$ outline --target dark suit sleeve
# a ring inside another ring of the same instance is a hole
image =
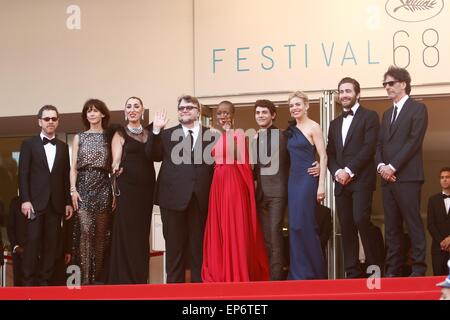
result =
[[[64,186],[65,190],[64,191],[66,200],[66,205],[72,205],[72,203],[70,193],[70,161],[68,145],[64,143],[64,154],[65,152],[64,159]]]
[[[21,199],[21,203],[31,201],[30,190],[30,183],[29,176],[30,178],[31,160],[31,140],[27,140],[22,143],[21,148],[19,159],[19,170],[18,168],[19,176],[19,194]]]
[[[445,237],[445,235],[442,235],[437,226],[436,215],[438,213],[436,209],[436,204],[432,197],[430,197],[428,202],[427,221],[427,226],[430,233],[432,237],[436,242],[440,243]]]
[[[386,130],[388,130],[387,126],[386,125],[386,113],[388,112],[384,112],[383,115],[381,122],[381,127],[379,131],[378,136],[376,151],[375,158],[376,161],[375,166],[375,171],[377,168],[378,164],[383,163],[383,145],[384,141],[383,140],[383,136]]]
[[[257,149],[258,151],[257,146],[258,141],[259,140],[255,139],[252,141],[251,148],[253,164],[252,167],[253,179],[256,183],[258,179],[258,175],[259,167],[257,160],[258,160]]]
[[[163,149],[161,140],[161,136],[163,132],[163,130],[161,130],[159,134],[155,135],[151,130],[149,133],[145,148],[145,153],[148,159],[158,162],[162,161],[163,155]]]
[[[410,129],[410,133],[406,142],[399,150],[394,159],[390,163],[398,172],[402,167],[411,157],[422,145],[424,137],[426,132],[428,121],[428,116],[426,107],[422,104],[418,104],[414,113],[412,117],[412,121]]]
[[[329,131],[328,136],[328,141],[326,151],[327,151],[328,161],[328,168],[333,179],[334,181],[336,171],[341,168],[340,167],[337,162],[336,157],[336,150],[335,131],[335,127],[334,122],[331,122]]]
[[[376,112],[370,111],[367,116],[367,121],[366,125],[364,129],[364,142],[359,151],[356,157],[353,158],[347,166],[356,176],[364,166],[365,167],[368,162],[373,161],[373,158],[377,144],[377,140],[379,131],[379,118]]]
[[[11,202],[9,210],[9,213],[7,227],[7,233],[10,244],[13,250],[14,246],[18,244],[16,234],[16,219],[17,211],[16,213],[18,203],[18,199],[14,198]]]
[[[73,252],[72,251],[72,247],[73,239],[72,241],[73,229],[74,219],[72,216],[71,219],[67,220],[63,219],[63,246],[64,254]]]

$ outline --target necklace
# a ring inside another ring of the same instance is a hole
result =
[[[129,125],[127,125],[128,130],[133,134],[138,135],[142,133],[143,132],[143,128],[141,124],[138,128],[134,128]]]

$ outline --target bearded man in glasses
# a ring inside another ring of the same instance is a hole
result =
[[[23,255],[23,286],[46,286],[53,273],[56,260],[59,256],[58,252],[61,227],[61,219],[63,215],[69,220],[73,212],[71,204],[69,176],[70,167],[68,145],[56,138],[55,131],[58,126],[59,116],[58,110],[53,105],[45,105],[38,111],[38,123],[41,128],[40,134],[26,140],[22,143],[19,160],[19,190],[22,213],[27,217],[27,235]]]
[[[210,143],[212,137],[210,130],[200,124],[201,108],[197,98],[189,95],[185,95],[178,98],[178,125],[170,128],[164,129],[168,121],[165,111],[155,113],[152,132],[149,136],[146,147],[146,155],[156,161],[162,161],[161,168],[157,180],[155,191],[155,203],[160,207],[166,253],[166,271],[168,283],[176,283],[185,282],[185,270],[190,266],[191,274],[191,282],[201,282],[201,271],[203,259],[203,242],[208,206],[209,194],[213,171],[213,161],[211,156],[209,160],[203,156],[205,149]]]
[[[384,112],[378,140],[376,156],[377,170],[382,179],[382,192],[385,222],[385,235],[387,251],[386,260],[386,277],[392,277],[399,276],[405,260],[403,245],[403,223],[406,224],[411,243],[412,255],[412,271],[411,276],[424,276],[426,271],[426,243],[424,227],[420,215],[421,188],[424,181],[424,175],[422,149],[423,142],[428,122],[427,110],[425,105],[416,101],[409,96],[411,89],[411,77],[406,69],[391,66],[385,74],[383,84],[389,97],[392,101],[393,105]]]

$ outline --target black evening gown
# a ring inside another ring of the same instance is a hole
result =
[[[134,135],[126,129],[119,129],[119,133],[125,138],[121,166],[124,172],[116,179],[120,195],[116,197],[117,205],[114,215],[110,261],[109,284],[148,284],[150,249],[149,240],[153,202],[153,196],[155,181],[155,174],[153,161],[145,156],[145,144],[148,133],[147,128],[142,135]]]

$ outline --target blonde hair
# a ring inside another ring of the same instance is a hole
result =
[[[291,100],[296,97],[301,99],[307,107],[308,105],[309,107],[309,99],[307,95],[303,92],[299,91],[294,91],[296,92],[291,93],[288,98],[288,102],[289,104]]]

